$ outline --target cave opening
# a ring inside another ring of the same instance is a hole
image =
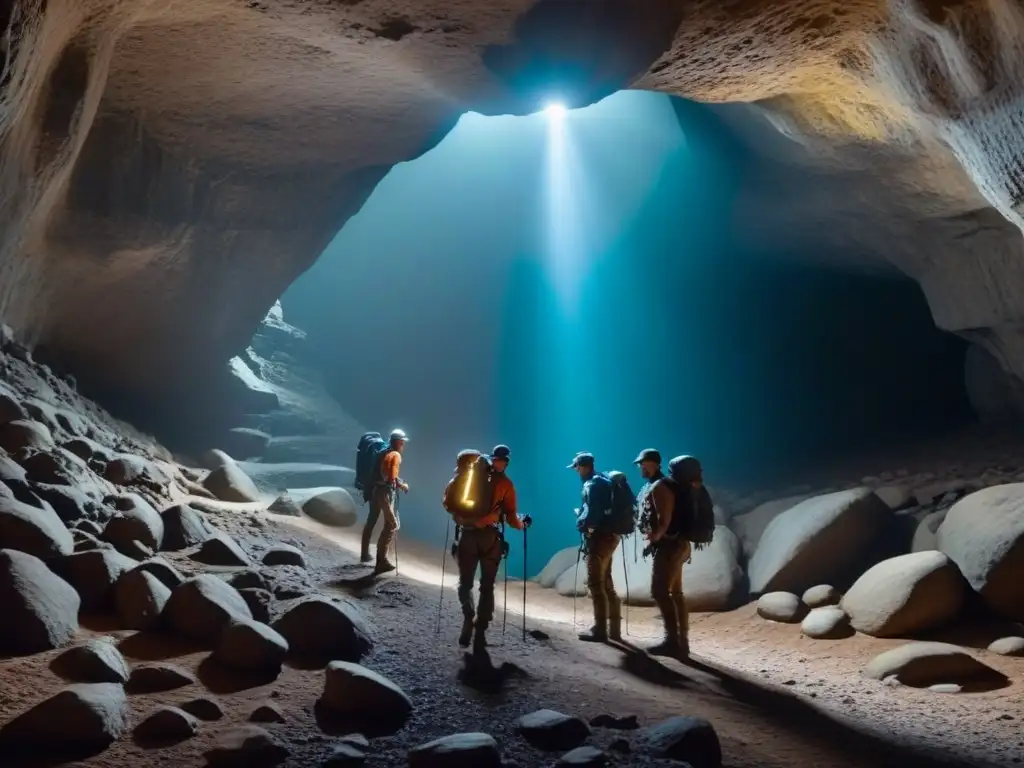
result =
[[[536,521],[528,569],[535,572],[556,549],[573,544],[572,508],[578,503],[579,478],[563,469],[577,451],[590,450],[604,469],[627,469],[639,449],[657,446],[666,456],[689,452],[702,458],[709,481],[733,488],[782,487],[822,462],[901,441],[922,440],[972,420],[963,385],[964,341],[936,329],[918,285],[897,275],[848,272],[822,266],[815,253],[751,253],[737,244],[733,201],[748,158],[706,108],[661,94],[621,91],[585,109],[549,110],[523,117],[466,114],[443,141],[417,160],[396,166],[313,266],[281,298],[285,319],[307,333],[310,350],[332,396],[365,427],[384,431],[399,426],[411,434],[406,476],[416,490],[404,503],[403,528],[416,538],[441,543],[447,519],[437,503],[460,448],[510,444],[520,504]]]

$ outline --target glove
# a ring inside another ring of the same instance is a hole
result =
[[[522,518],[522,522],[525,528],[529,528],[532,524],[532,517],[528,514]]]

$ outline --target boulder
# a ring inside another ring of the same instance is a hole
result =
[[[533,580],[543,588],[553,588],[556,582],[560,576],[575,566],[578,548],[574,546],[565,548],[556,553]]]
[[[803,620],[801,624],[801,632],[804,636],[814,639],[838,639],[852,635],[852,630],[849,624],[849,619],[842,609],[836,606],[827,605],[811,610]]]
[[[185,581],[173,590],[164,610],[164,616],[167,623],[173,630],[190,639],[206,642],[216,642],[225,628],[233,621],[253,618],[247,604],[235,589],[219,578],[205,573]],[[320,629],[314,627],[309,630],[315,633]]]
[[[239,620],[232,623],[222,634],[214,657],[220,663],[245,672],[269,672],[279,670],[289,651],[288,642],[278,632],[266,625],[253,620]]]
[[[807,499],[779,515],[767,527],[749,564],[750,592],[756,595],[772,591],[802,592],[812,586],[833,581],[842,576],[862,558],[892,515],[891,510],[869,488],[857,488]]]
[[[719,768],[722,763],[722,752],[717,733],[709,721],[697,717],[677,716],[649,728],[646,735],[646,747],[655,756],[688,763],[694,768]]]
[[[628,558],[625,566],[628,570],[630,586],[630,603],[637,605],[649,604],[653,602],[650,598],[650,580],[651,564],[650,559],[635,564]],[[576,562],[557,578],[554,588],[559,595],[566,596],[584,596],[588,595],[587,584],[587,566],[585,557],[581,557],[577,566]],[[644,598],[646,594],[648,603]]]
[[[172,565],[164,559],[157,557],[152,557],[136,566],[138,569],[147,571],[155,576],[166,586],[172,590],[185,580],[184,576]]]
[[[399,686],[381,675],[358,664],[338,661],[333,661],[327,666],[325,688],[317,705],[349,719],[377,723],[384,721],[404,721],[411,713],[413,708],[411,700]]]
[[[51,668],[55,673],[69,682],[82,683],[111,683],[124,684],[129,680],[130,672],[129,665],[110,638],[104,638],[89,641],[82,645],[68,649],[56,657],[51,663]]]
[[[41,451],[29,456],[21,462],[29,481],[36,483],[64,486],[74,485],[87,486],[95,480],[86,462],[70,452],[58,447],[54,447],[45,452]]]
[[[0,747],[21,750],[32,750],[36,758],[53,753],[104,749],[123,735],[128,728],[130,715],[128,701],[122,686],[114,683],[72,685],[43,701],[0,728]]]
[[[177,707],[165,706],[157,709],[150,714],[135,728],[134,735],[137,742],[144,745],[155,745],[166,746],[179,743],[195,736],[199,730],[199,722],[193,715]]]
[[[261,727],[254,725],[241,725],[222,735],[216,746],[204,753],[209,768],[270,768],[285,762],[289,756],[289,750],[281,741]]]
[[[603,766],[607,765],[607,757],[603,751],[593,746],[582,746],[568,752],[560,757],[556,764],[558,766]]]
[[[733,600],[744,579],[744,575],[739,563],[741,548],[739,539],[727,526],[716,526],[712,543],[703,549],[693,551],[691,561],[684,566],[683,573],[684,596],[689,610],[694,612],[723,611],[733,607]]]
[[[231,455],[240,459],[258,458],[263,456],[271,439],[271,434],[255,429],[242,427],[237,427],[228,430],[226,434],[220,440],[221,449]]]
[[[302,513],[301,507],[285,489],[268,508],[269,512],[280,515],[286,515],[296,517],[300,517]]]
[[[270,619],[270,607],[275,597],[268,590],[259,588],[244,588],[237,590],[250,609],[254,620],[265,623],[269,623]]]
[[[497,743],[494,738],[487,734],[478,732],[453,734],[420,745],[410,750],[407,756],[409,768],[501,768],[502,764],[501,756]]]
[[[358,517],[358,508],[352,496],[345,490],[341,488],[334,488],[315,495],[306,500],[302,505],[302,511],[312,519],[324,525],[335,527],[350,527],[356,524]]]
[[[949,512],[948,508],[928,513],[918,522],[913,535],[910,551],[915,552],[938,550],[938,531]]]
[[[916,687],[927,687],[938,684],[959,684],[981,678],[988,678],[996,674],[992,669],[958,646],[943,643],[927,642],[916,642],[890,649],[875,657],[864,670],[865,677],[877,680],[884,680],[893,677],[901,684]]]
[[[32,506],[13,499],[0,496],[0,544],[4,549],[17,550],[45,560],[73,553],[74,544],[72,535],[58,516],[52,509],[44,509]]]
[[[224,718],[224,711],[220,704],[215,700],[201,697],[191,700],[180,705],[180,708],[184,711],[203,721],[216,721]]]
[[[97,549],[70,555],[54,561],[53,569],[75,588],[81,598],[82,608],[87,611],[104,610],[110,606],[114,598],[114,586],[122,574],[138,565],[137,561],[131,559],[111,549]]]
[[[215,535],[215,531],[202,513],[185,504],[178,504],[167,508],[160,513],[164,526],[163,549],[167,551],[180,551],[203,543]]]
[[[300,655],[349,661],[358,661],[372,649],[372,640],[369,630],[356,606],[347,600],[330,600],[320,597],[297,599],[281,606],[280,615],[271,626],[287,640],[292,651]]]
[[[54,448],[54,442],[50,431],[45,425],[35,421],[19,419],[0,425],[0,448],[12,455],[22,449],[32,449],[40,451],[46,451]]]
[[[105,467],[104,476],[111,483],[122,486],[141,485],[151,485],[162,486],[167,484],[172,480],[166,473],[153,463],[141,457],[132,455],[121,455],[110,460]]]
[[[145,694],[171,691],[193,684],[197,681],[189,672],[179,667],[169,664],[148,664],[137,666],[132,670],[126,689],[133,694]]]
[[[120,550],[134,541],[140,542],[154,551],[158,551],[162,544],[164,533],[163,521],[160,515],[150,504],[137,494],[132,493],[110,498],[119,513],[108,522],[104,530],[103,539],[111,543]]]
[[[203,487],[220,500],[234,502],[255,502],[260,500],[259,491],[249,477],[232,461],[230,464],[225,464],[211,471],[203,481]]]
[[[938,549],[954,561],[971,586],[992,610],[1014,621],[1024,620],[1024,482],[990,487],[971,494],[954,504],[938,530]]]
[[[267,566],[290,565],[306,568],[306,564],[304,555],[300,550],[293,546],[285,544],[274,545],[264,553],[262,561]]]
[[[795,594],[784,592],[771,592],[761,596],[757,603],[757,614],[763,618],[782,623],[800,623],[805,616],[808,609]]]
[[[1000,655],[1016,657],[1024,657],[1024,637],[1011,636],[1000,638],[994,641],[989,645],[987,650]]]
[[[189,556],[192,560],[209,565],[228,566],[246,566],[251,564],[251,560],[234,539],[222,532],[216,532],[202,544],[198,551]]]
[[[90,494],[75,486],[49,485],[35,482],[33,489],[38,497],[50,505],[61,520],[66,524],[85,522],[91,517],[105,514],[106,510]],[[99,535],[101,528],[93,533]]]
[[[264,702],[253,709],[248,718],[249,722],[262,723],[282,723],[286,721],[284,713],[280,707],[272,702]]]
[[[805,605],[811,609],[832,605],[836,605],[841,601],[841,596],[835,588],[829,585],[818,585],[808,589],[803,593],[802,600]]]
[[[324,759],[321,763],[320,768],[352,768],[355,766],[362,766],[366,760],[366,756],[364,751],[352,743],[345,741],[341,741],[331,747],[331,751]]]
[[[945,555],[937,551],[923,551],[899,556],[880,562],[863,574],[843,597],[841,606],[850,619],[852,627],[858,631],[874,637],[902,637],[940,628],[957,618],[963,609],[967,593],[966,584],[954,563]]]
[[[13,421],[27,420],[27,413],[14,393],[5,387],[0,390],[0,425],[5,425]]]
[[[874,489],[877,496],[891,509],[895,511],[903,508],[910,504],[914,498],[913,494],[910,488],[905,485],[890,485]]]
[[[574,749],[582,744],[590,735],[590,728],[582,719],[552,710],[543,709],[522,716],[517,723],[515,730],[533,747],[547,751],[561,751]]]
[[[72,639],[79,628],[78,619],[81,598],[72,586],[48,569],[40,559],[22,552],[11,550],[0,550],[0,617],[0,649],[17,654],[29,654],[58,648]]]
[[[770,501],[761,504],[750,511],[733,517],[730,521],[730,526],[737,536],[741,545],[741,550],[745,559],[750,560],[753,556],[762,537],[768,526],[776,517],[809,498],[808,494],[803,494]]]
[[[171,589],[149,571],[138,567],[121,575],[115,586],[115,602],[119,619],[122,626],[128,629],[144,630],[153,628],[157,626],[171,594]]]

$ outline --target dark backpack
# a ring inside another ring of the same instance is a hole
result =
[[[492,490],[491,486],[492,468],[490,461],[486,455],[474,450],[464,450],[457,456],[457,465],[445,501],[445,508],[451,514],[457,523],[461,524],[470,520],[483,517],[491,511]]]
[[[686,539],[701,549],[713,541],[715,525],[713,500],[703,483],[702,467],[696,458],[689,456],[680,456],[671,460],[669,464],[670,476],[665,479],[671,482],[675,496],[674,511],[669,533]]]
[[[631,535],[636,528],[637,500],[628,482],[628,478],[624,473],[616,471],[610,471],[605,476],[611,485],[611,507],[606,512],[607,525],[609,530],[623,536]]]
[[[381,462],[388,449],[388,442],[377,432],[367,432],[360,438],[357,448],[356,463],[354,485],[355,489],[362,491],[363,501],[369,501],[374,487],[382,480]]]

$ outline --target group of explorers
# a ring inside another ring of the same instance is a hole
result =
[[[594,625],[578,637],[584,642],[622,641],[622,602],[613,584],[612,564],[623,538],[639,532],[645,537],[644,557],[653,556],[651,593],[661,613],[665,630],[664,640],[647,650],[653,655],[685,659],[689,656],[688,613],[683,592],[682,569],[694,551],[710,544],[714,533],[713,505],[699,461],[690,455],[673,458],[664,473],[660,451],[645,448],[634,461],[646,483],[635,496],[622,472],[596,472],[594,455],[581,451],[567,467],[576,471],[582,480],[582,501],[575,513],[581,540],[579,554],[586,554],[587,584],[594,606]],[[458,644],[479,651],[487,646],[485,633],[494,616],[494,589],[500,564],[510,551],[504,535],[506,524],[525,533],[532,523],[531,515],[518,515],[515,486],[506,473],[512,455],[507,445],[497,445],[488,455],[471,449],[459,452],[454,473],[444,490],[442,505],[456,523],[452,553],[458,563],[458,596],[464,618]],[[374,562],[370,547],[374,526],[383,517],[383,530],[377,541],[375,570],[380,574],[396,569],[387,557],[399,526],[398,493],[410,490],[399,474],[403,451],[409,438],[403,430],[394,430],[386,440],[377,432],[364,434],[357,449],[355,486],[371,507],[363,530],[361,558],[364,563]],[[478,605],[474,606],[472,591],[478,567],[480,572]]]

